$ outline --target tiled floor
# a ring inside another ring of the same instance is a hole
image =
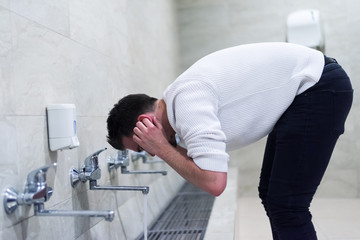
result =
[[[329,199],[315,198],[312,204],[311,211],[313,215],[313,221],[318,234],[318,240],[360,240],[360,199]],[[235,240],[271,240],[271,234],[269,225],[260,201],[256,198],[240,198],[237,205],[238,211],[235,227]]]
[[[238,171],[235,169],[229,169],[228,176],[228,186],[222,195],[216,198],[208,224],[204,240],[272,240],[271,232],[267,217],[263,208],[258,198],[236,198],[237,194],[237,183]],[[360,198],[354,199],[316,198],[315,196],[310,209],[313,216],[313,220],[319,240],[360,240]]]

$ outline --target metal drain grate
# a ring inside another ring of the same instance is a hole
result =
[[[200,240],[204,238],[205,233],[215,197],[195,187],[189,183],[185,183],[181,189],[165,210],[148,231],[148,239],[151,240]],[[137,239],[140,240],[144,240],[143,235]]]

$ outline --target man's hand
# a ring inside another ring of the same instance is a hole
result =
[[[145,117],[136,123],[136,126],[133,131],[134,131],[133,139],[138,145],[152,156],[157,155],[157,154],[164,145],[165,144],[169,144],[168,140],[166,138],[165,133],[161,124],[155,117],[154,117],[151,122],[148,117]]]
[[[155,117],[149,121],[149,117],[144,117],[137,122],[134,131],[133,140],[142,148],[152,156],[156,155],[162,159],[183,177],[196,186],[206,191],[215,196],[219,196],[225,189],[227,181],[227,172],[217,172],[200,169],[194,162],[193,159],[187,156],[187,151],[179,146],[175,147],[171,145],[166,137],[165,132],[160,122]]]

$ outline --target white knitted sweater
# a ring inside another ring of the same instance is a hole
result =
[[[222,172],[227,172],[228,151],[245,146],[262,138],[270,132],[277,121],[292,102],[296,95],[300,94],[313,85],[320,79],[324,65],[324,57],[321,52],[301,46],[287,43],[258,43],[238,46],[215,52],[199,60],[176,79],[166,90],[163,96],[166,103],[169,122],[187,149],[188,154],[201,169]]]

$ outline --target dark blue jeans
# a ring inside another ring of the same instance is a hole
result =
[[[353,92],[349,77],[336,61],[326,57],[326,63],[320,81],[315,85],[296,97],[291,105],[278,121],[273,130],[268,137],[264,155],[259,187],[259,195],[269,218],[273,236],[277,240],[313,240],[317,239],[315,230],[311,220],[312,216],[309,210],[310,204],[325,172],[337,140],[344,131],[344,124],[352,104]]]

